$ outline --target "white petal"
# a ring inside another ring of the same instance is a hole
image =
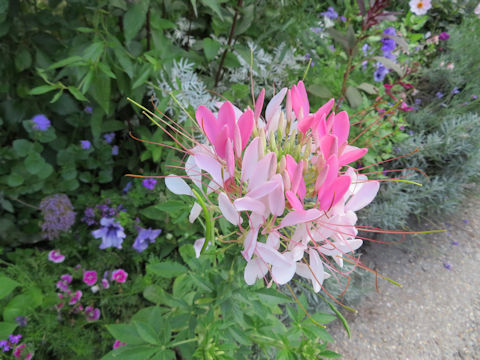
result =
[[[266,108],[265,112],[267,124],[271,121],[270,120],[280,108],[280,105],[284,98],[286,94],[288,89],[286,88],[282,88],[279,93],[274,96],[270,101]]]
[[[361,209],[369,204],[375,198],[377,194],[379,189],[379,185],[380,185],[378,181],[370,181],[363,184],[358,192],[351,197],[346,206],[346,210],[356,211]]]
[[[165,183],[167,188],[172,192],[178,195],[187,195],[194,196],[194,195],[191,189],[188,185],[183,179],[178,176],[172,175],[168,175],[165,179]]]
[[[272,277],[275,282],[281,285],[282,285],[290,281],[293,277],[295,273],[296,269],[296,264],[297,263],[293,262],[288,266],[272,266]]]
[[[258,232],[258,228],[252,228],[248,233],[245,238],[244,243],[244,250],[241,252],[244,257],[249,262],[256,248],[257,242]]]
[[[201,189],[202,187],[201,173],[201,169],[196,165],[194,156],[189,156],[185,164],[185,169],[186,173],[190,179],[194,182],[195,185]]]
[[[189,215],[189,222],[192,223],[194,222],[201,212],[202,210],[202,208],[196,201],[193,206]]]
[[[219,207],[221,212],[227,221],[228,221],[234,225],[239,225],[240,221],[240,217],[238,212],[228,197],[225,193],[221,192],[218,197]]]
[[[205,238],[201,238],[195,241],[193,246],[195,251],[196,257],[199,258],[201,250],[203,247],[205,240]]]
[[[256,280],[265,276],[268,271],[268,267],[267,266],[261,259],[257,258],[255,258],[248,262],[245,268],[244,275],[245,282],[249,285],[253,285],[256,281]]]

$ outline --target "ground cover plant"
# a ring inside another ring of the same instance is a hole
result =
[[[464,42],[479,33],[475,2],[419,1],[347,1],[322,3],[307,1],[96,1],[0,1],[0,46],[7,56],[1,64],[0,109],[0,358],[41,359],[143,359],[330,358],[340,356],[327,348],[333,340],[324,326],[338,317],[348,327],[339,309],[349,311],[371,282],[356,250],[373,235],[365,225],[401,229],[409,215],[436,216],[443,210],[453,211],[478,170],[478,68],[478,50]],[[421,187],[401,181],[421,182]]]

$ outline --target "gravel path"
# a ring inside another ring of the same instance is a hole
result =
[[[398,246],[392,245],[374,245],[369,247],[362,260],[365,264],[402,284],[402,289],[384,280],[379,280],[379,292],[368,296],[357,308],[358,314],[344,313],[351,327],[352,339],[348,338],[342,327],[337,322],[329,329],[337,342],[330,348],[344,355],[343,359],[352,360],[400,359],[405,360],[428,359],[480,359],[480,197],[472,197],[469,205],[460,210],[455,218],[448,220],[448,233],[434,234],[412,237]]]

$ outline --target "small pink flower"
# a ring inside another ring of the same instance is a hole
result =
[[[107,279],[102,279],[101,283],[102,283],[104,289],[108,289],[109,287],[109,283]]]
[[[68,285],[63,281],[61,280],[57,282],[56,287],[62,291],[64,292],[68,291]]]
[[[25,360],[31,360],[33,357],[33,353],[28,353],[25,358]]]
[[[96,321],[100,318],[100,311],[98,308],[94,308],[91,306],[87,306],[85,309],[85,313],[87,321],[91,322]]]
[[[59,250],[53,250],[49,252],[48,256],[48,260],[53,262],[56,263],[60,263],[64,261],[65,260],[65,256],[61,254]]]
[[[22,345],[17,346],[14,351],[13,354],[15,358],[20,358],[22,354],[22,353],[26,346],[25,344],[20,344]]]
[[[83,282],[90,286],[94,285],[96,283],[97,279],[97,275],[96,271],[85,271],[84,274],[83,278]]]
[[[124,346],[127,344],[123,342],[122,342],[119,340],[115,340],[114,344],[113,345],[113,349],[116,349],[122,346]]]
[[[77,290],[72,297],[69,302],[69,305],[75,305],[81,298],[83,294],[81,290]]]
[[[112,274],[112,280],[113,280],[119,283],[125,283],[126,280],[129,274],[122,269],[116,269],[118,270],[114,270]]]

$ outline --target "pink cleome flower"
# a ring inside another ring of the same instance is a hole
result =
[[[112,272],[112,280],[113,280],[119,283],[125,283],[128,276],[128,273],[126,272],[122,269],[117,269]]]
[[[92,306],[88,306],[85,308],[85,312],[86,320],[90,322],[97,321],[100,317],[100,310],[97,308],[93,308]]]
[[[69,302],[69,305],[75,305],[81,299],[83,294],[81,290],[77,290],[72,297]]]
[[[122,342],[119,340],[115,340],[114,344],[113,345],[113,349],[117,349],[118,348],[126,345],[126,343]]]
[[[96,271],[86,271],[84,272],[83,281],[84,283],[90,286],[94,285],[97,281],[97,275]]]
[[[49,252],[48,256],[48,260],[53,262],[56,263],[61,263],[65,260],[65,256],[61,254],[59,250],[53,250]]]

